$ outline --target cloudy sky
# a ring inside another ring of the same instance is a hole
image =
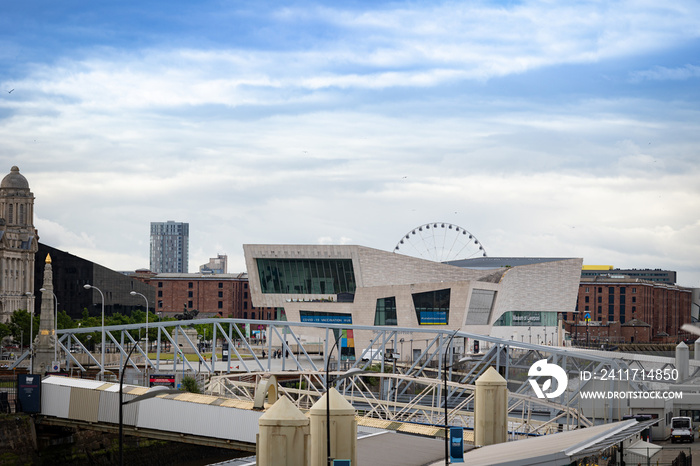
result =
[[[148,267],[150,221],[176,220],[190,223],[190,272],[217,254],[229,255],[229,272],[244,271],[242,243],[351,243],[392,251],[404,234],[427,222],[448,222],[465,228],[479,239],[490,256],[582,257],[585,264],[608,264],[623,268],[661,268],[677,270],[680,285],[700,287],[700,4],[695,1],[409,1],[287,2],[243,1],[62,1],[5,2],[0,20],[0,171],[18,165],[35,195],[35,223],[43,242],[119,271]]]

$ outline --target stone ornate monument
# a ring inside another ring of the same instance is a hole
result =
[[[34,369],[35,373],[45,374],[47,372],[54,372],[56,368],[53,367],[53,363],[58,359],[55,355],[55,344],[56,340],[55,327],[55,305],[54,301],[55,297],[53,290],[53,278],[51,257],[47,254],[44,271],[42,290],[39,331],[34,342],[35,355],[34,358]]]

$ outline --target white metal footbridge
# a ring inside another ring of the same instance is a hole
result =
[[[63,359],[80,374],[95,369],[118,376],[123,366],[136,375],[165,372],[194,375],[207,380],[207,393],[252,403],[262,382],[275,375],[275,385],[305,410],[325,391],[326,379],[324,370],[327,365],[334,374],[355,367],[374,372],[343,380],[338,386],[356,407],[366,423],[405,429],[436,429],[445,424],[444,408],[447,403],[449,424],[473,427],[474,382],[489,367],[495,367],[507,381],[510,393],[509,402],[510,431],[515,435],[533,435],[591,425],[595,422],[580,410],[581,393],[592,382],[579,377],[583,371],[594,373],[675,368],[672,358],[643,357],[610,352],[591,352],[521,342],[465,332],[434,328],[413,328],[233,319],[199,319],[195,320],[149,323],[149,330],[156,333],[147,347],[137,334],[145,329],[145,323],[104,327],[110,357],[102,368],[99,352],[90,352],[84,343],[84,334],[100,334],[102,327],[57,330],[57,347]],[[529,381],[528,368],[541,359],[561,366],[568,375],[569,383],[564,395],[552,400],[536,398]],[[369,336],[370,357],[362,359],[363,348],[331,352],[338,335],[343,330]],[[204,351],[200,341],[193,340],[187,330],[194,324],[211,327],[212,341],[220,343]],[[241,329],[247,324],[264,330],[265,338],[251,341]],[[632,390],[649,390],[650,382],[643,380],[630,380],[625,388]],[[700,374],[700,361],[690,361],[690,377]],[[617,419],[612,403],[604,416],[608,419]],[[479,340],[482,352],[468,351]],[[619,388],[619,381],[609,380],[610,388]],[[447,378],[447,393],[443,387],[443,377]],[[283,357],[270,358],[278,351]],[[128,352],[135,346],[133,353],[127,360]],[[402,352],[410,346],[410,355]]]

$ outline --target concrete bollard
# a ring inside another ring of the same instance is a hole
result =
[[[680,342],[676,347],[675,354],[675,365],[678,372],[678,380],[683,381],[687,379],[689,375],[689,348],[684,342]]]
[[[493,367],[489,367],[476,381],[475,408],[475,445],[483,446],[507,442],[507,413],[508,393],[506,381]]]
[[[329,391],[316,402],[310,409],[311,449],[311,466],[327,466],[327,455],[326,404],[326,397],[330,395],[330,424],[331,458],[336,459],[350,459],[352,465],[357,465],[357,422],[355,418],[356,412],[354,408],[333,386]]]
[[[283,396],[276,401],[259,419],[259,431],[256,444],[256,465],[261,466],[306,466],[309,462],[310,434],[309,419],[287,398]]]
[[[694,346],[694,359],[696,360],[700,360],[700,337],[695,341]]]

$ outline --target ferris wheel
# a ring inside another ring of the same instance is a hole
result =
[[[435,222],[422,225],[413,229],[404,235],[394,248],[394,252],[438,262],[445,262],[455,260],[487,256],[483,246],[475,236],[465,229],[456,225],[444,222]]]

